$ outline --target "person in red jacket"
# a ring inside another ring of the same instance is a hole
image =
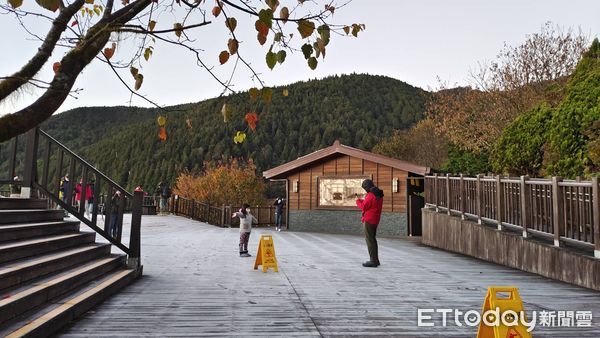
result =
[[[382,190],[375,186],[372,180],[368,179],[363,181],[361,186],[367,193],[364,199],[357,199],[356,202],[357,206],[362,210],[362,219],[366,242],[367,244],[370,260],[362,264],[365,267],[376,267],[380,265],[378,254],[378,246],[376,238],[376,230],[381,218],[383,199],[384,194]]]

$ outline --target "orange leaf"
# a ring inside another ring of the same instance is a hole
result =
[[[213,6],[212,13],[214,17],[218,17],[219,16],[221,12],[221,8],[219,6],[215,6],[214,8]]]
[[[55,62],[53,65],[53,70],[55,74],[58,73],[59,69],[60,71],[60,66],[61,66],[60,62]]]
[[[256,113],[254,112],[252,113],[247,113],[245,117],[245,119],[247,122],[250,128],[254,131],[256,128],[256,124],[258,121],[258,117]]]
[[[167,133],[165,128],[164,127],[160,127],[158,136],[161,141],[164,142],[167,140]]]
[[[222,51],[219,55],[219,60],[221,65],[222,65],[228,61],[230,55],[229,52],[225,51]]]

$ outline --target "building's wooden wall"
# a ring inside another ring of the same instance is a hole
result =
[[[404,171],[361,159],[343,155],[325,162],[318,163],[300,172],[294,173],[287,177],[290,183],[289,202],[289,208],[292,210],[305,210],[316,209],[318,204],[318,200],[317,177],[328,176],[337,176],[360,175],[370,176],[378,187],[384,191],[384,212],[406,212],[406,181],[408,173]],[[398,193],[392,193],[392,181],[395,177],[400,179],[400,188]],[[295,180],[299,180],[299,191],[294,193],[292,187]]]

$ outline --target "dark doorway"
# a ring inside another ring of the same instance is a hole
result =
[[[409,236],[422,236],[422,230],[421,209],[425,206],[424,191],[424,177],[410,174],[412,175],[407,179],[407,189],[408,233]]]

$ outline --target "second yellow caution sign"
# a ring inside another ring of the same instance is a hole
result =
[[[270,235],[261,235],[255,262],[254,267],[255,271],[261,264],[263,272],[267,272],[268,268],[273,268],[275,272],[278,272],[278,268],[272,236]]]
[[[517,287],[497,286],[493,286],[488,288],[487,294],[485,298],[481,316],[481,321],[478,330],[477,338],[531,338],[532,336],[523,323],[526,319],[524,312],[523,304],[518,291]],[[505,321],[509,323],[517,323],[513,326],[506,325]],[[488,323],[493,325],[487,325]]]

